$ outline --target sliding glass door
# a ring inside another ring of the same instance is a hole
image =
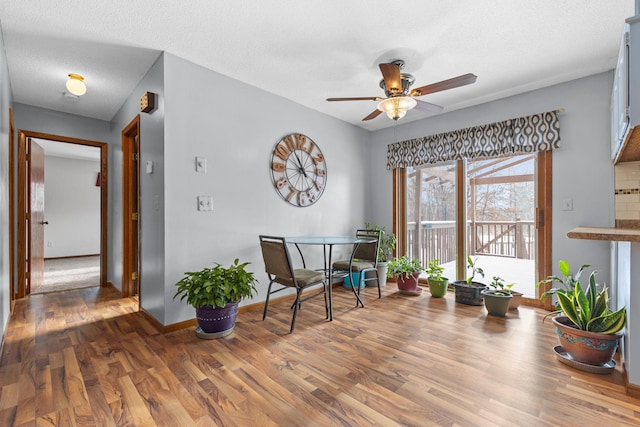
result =
[[[535,285],[540,277],[545,277],[544,266],[548,264],[548,260],[539,260],[540,254],[544,259],[549,255],[546,227],[550,227],[550,215],[545,222],[544,213],[550,212],[549,179],[550,154],[543,153],[478,160],[461,161],[407,168],[404,173],[406,177],[404,196],[406,220],[400,229],[404,234],[405,252],[409,257],[419,259],[425,266],[430,260],[437,259],[445,268],[445,275],[452,280],[465,278],[466,255],[470,255],[485,272],[484,283],[489,283],[494,276],[503,278],[506,283],[515,283],[515,288],[537,305],[538,292]],[[464,242],[462,251],[457,242]],[[467,206],[460,206],[460,201],[465,201]]]

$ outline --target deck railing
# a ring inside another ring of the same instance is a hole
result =
[[[535,225],[533,221],[477,221],[469,222],[467,231],[469,248],[472,255],[479,254],[525,259],[534,259],[535,243]],[[429,260],[438,259],[440,263],[444,263],[455,260],[456,254],[456,244],[455,221],[422,221],[418,230],[415,222],[408,222],[407,227],[408,257],[419,259],[424,266]]]

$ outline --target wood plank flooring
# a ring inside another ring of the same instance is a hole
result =
[[[260,309],[241,313],[233,334],[218,340],[198,340],[192,328],[160,335],[136,309],[135,300],[123,299],[111,288],[92,288],[34,296],[18,301],[6,334],[0,366],[0,426],[433,426],[607,426],[640,425],[640,400],[626,396],[620,368],[608,376],[585,373],[558,363],[551,349],[557,342],[550,322],[542,323],[543,311],[525,307],[505,319],[486,316],[484,308],[455,304],[453,293],[442,299],[432,299],[426,291],[419,297],[400,296],[391,282],[379,301],[374,287],[363,290],[366,308],[355,308],[353,295],[341,287],[334,291],[335,321],[325,321],[322,297],[303,303],[293,335],[288,334],[291,312],[289,299],[272,305],[266,321],[262,322]]]

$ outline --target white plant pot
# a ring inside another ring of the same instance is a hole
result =
[[[387,275],[388,267],[387,262],[378,262],[377,267],[378,276],[378,280],[380,285],[380,287],[382,287],[386,286],[387,279]],[[375,286],[376,285],[375,281],[371,281],[370,283]]]

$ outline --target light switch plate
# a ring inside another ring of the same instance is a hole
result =
[[[197,201],[198,211],[212,211],[212,206],[213,202],[212,200],[212,196],[208,196],[204,195],[203,196],[199,196],[197,197]]]
[[[564,199],[562,202],[562,206],[564,211],[572,211],[573,209],[573,200],[569,198],[568,199]]]
[[[207,171],[207,159],[203,157],[197,157],[195,158],[196,166],[196,172],[201,173],[206,173]]]
[[[145,166],[147,175],[148,174],[152,174],[153,172],[153,161],[146,161]]]

